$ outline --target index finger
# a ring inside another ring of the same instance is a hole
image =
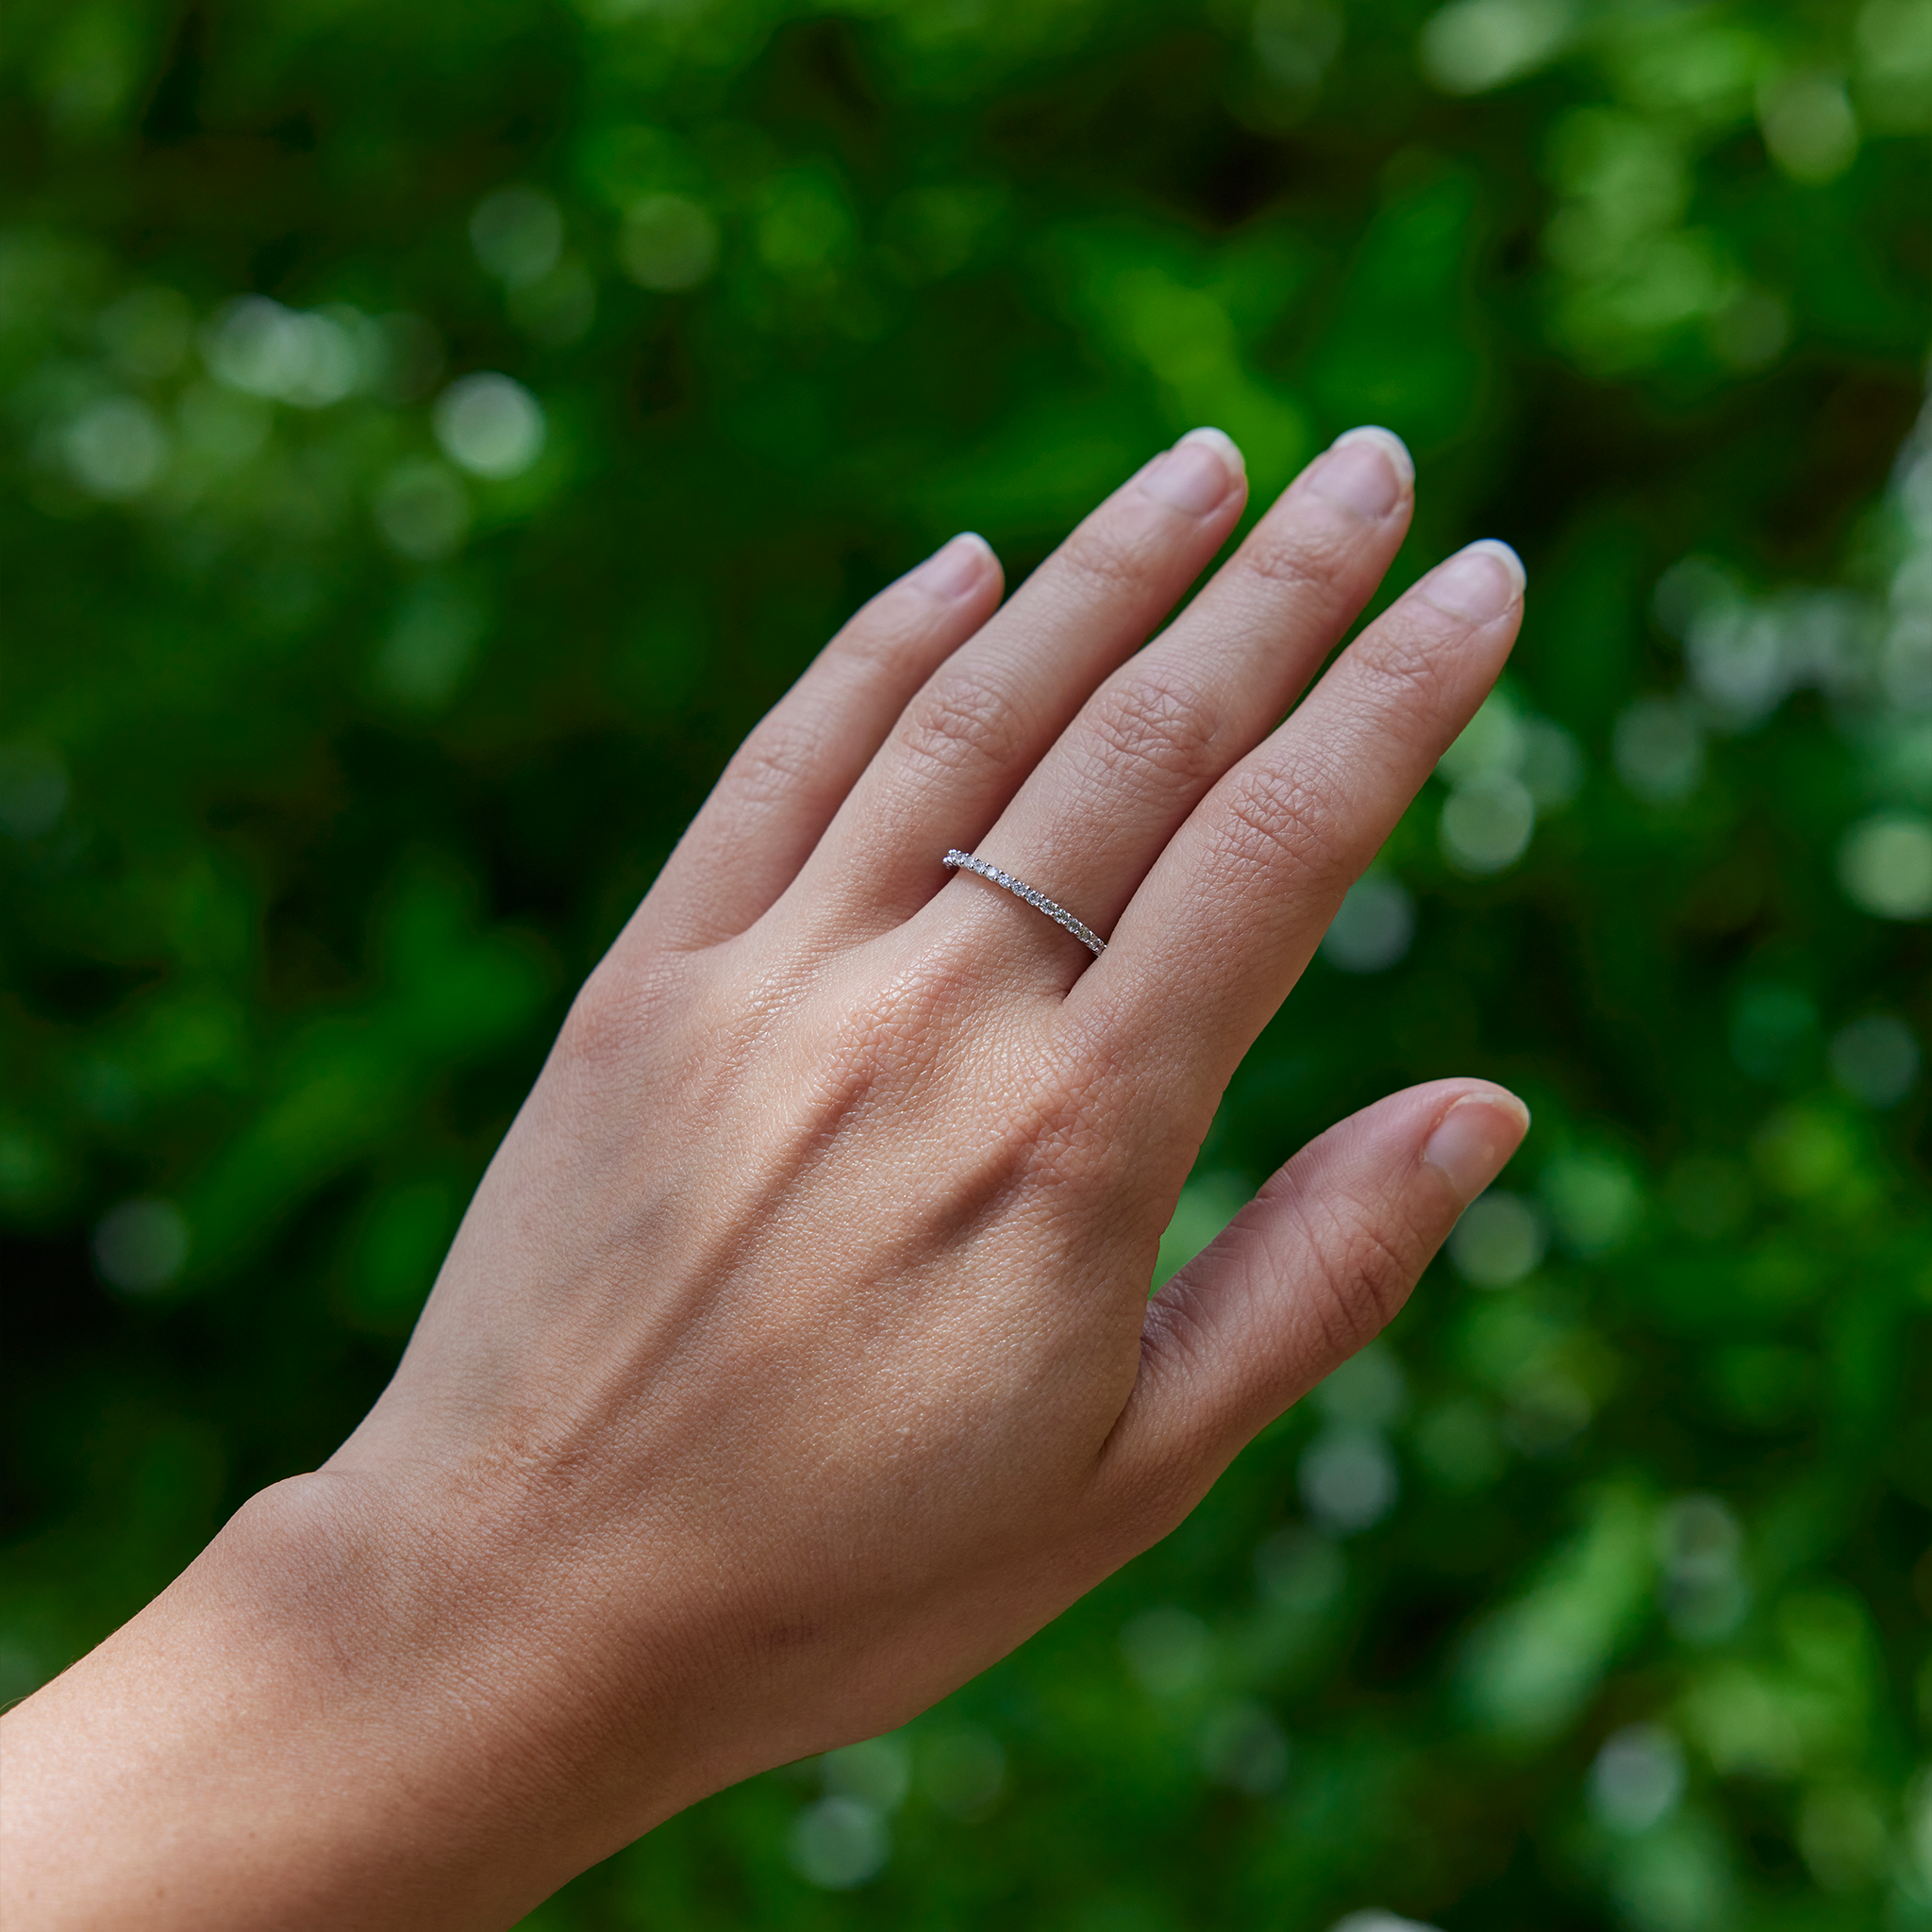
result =
[[[1297,980],[1346,891],[1371,861],[1449,744],[1462,731],[1499,675],[1520,626],[1524,570],[1509,546],[1488,539],[1455,555],[1416,584],[1344,651],[1301,705],[1274,733],[1223,778],[1177,831],[1117,923],[1106,954],[1074,986],[1072,1001],[1102,1004],[1105,1033],[1127,1048],[1172,1051],[1178,1024],[1203,1078],[1221,1084]]]

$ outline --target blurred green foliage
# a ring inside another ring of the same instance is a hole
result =
[[[741,735],[858,600],[962,524],[985,529],[1017,578],[1131,465],[1197,421],[1238,436],[1263,497],[1344,425],[1386,421],[1417,450],[1421,511],[1397,580],[1467,536],[1507,535],[1531,564],[1530,619],[1510,679],[1422,797],[1233,1087],[1162,1257],[1177,1265],[1306,1135],[1399,1082],[1477,1071],[1514,1082],[1537,1108],[1530,1141],[1387,1339],[1262,1437],[1185,1528],[909,1732],[727,1791],[583,1878],[530,1922],[542,1928],[1019,1924],[1073,1932],[1310,1931],[1382,1909],[1457,1931],[1932,1926],[1932,1236],[1921,1048],[1932,1018],[1932,420],[1919,415],[1932,313],[1932,3],[1617,5],[1574,0],[14,0],[0,17],[0,1217],[8,1301],[4,1694],[25,1691],[142,1603],[254,1487],[324,1457],[383,1383],[461,1208],[562,1012]]]

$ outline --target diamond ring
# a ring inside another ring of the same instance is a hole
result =
[[[1106,950],[1106,943],[1076,917],[1056,902],[1008,874],[964,851],[955,848],[946,852],[943,862],[950,869],[969,871],[1008,891],[1050,918],[1076,938],[1097,957]]]

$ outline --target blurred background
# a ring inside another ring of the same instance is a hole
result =
[[[0,1696],[25,1694],[142,1605],[256,1487],[324,1458],[384,1383],[462,1208],[578,983],[636,902],[734,743],[858,601],[962,525],[986,531],[1017,581],[1099,494],[1191,425],[1234,433],[1263,500],[1343,426],[1391,424],[1420,460],[1418,523],[1391,582],[1479,533],[1520,546],[1533,588],[1515,668],[1417,803],[1235,1082],[1162,1251],[1175,1266],[1307,1136],[1395,1085],[1455,1072],[1510,1081],[1537,1110],[1529,1141],[1385,1339],[1263,1435],[1185,1528],[908,1731],[724,1792],[585,1876],[528,1922],[541,1929],[1039,1926],[1042,1932],[1389,1931],[1391,1913],[1456,1932],[1932,1927],[1932,1214],[1925,1200],[1932,928],[1932,0],[1591,6],[1577,0],[10,0],[0,32],[0,1251],[7,1300]]]

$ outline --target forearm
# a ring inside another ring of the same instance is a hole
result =
[[[3,1720],[5,1845],[0,1914],[11,1932],[126,1932],[375,1928],[482,1928],[509,1924],[603,1850],[595,1807],[558,1803],[573,1786],[499,1695],[486,1648],[459,1654],[423,1626],[424,1576],[353,1507],[340,1507],[324,1479],[304,1478],[255,1499],[170,1590],[96,1650]],[[689,1801],[667,1782],[661,1799],[641,1790],[638,1829]]]

